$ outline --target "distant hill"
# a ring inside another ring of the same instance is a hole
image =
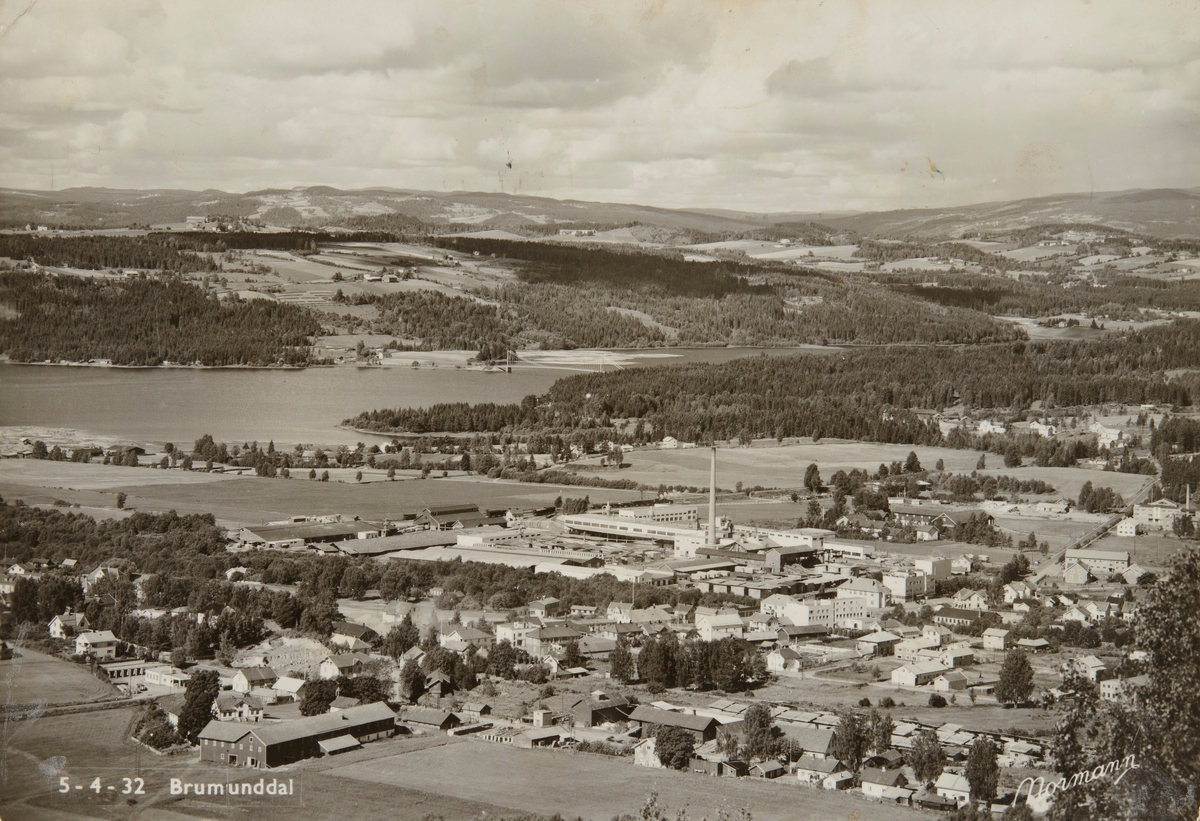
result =
[[[1163,189],[1074,194],[940,209],[913,209],[866,213],[838,212],[796,212],[752,213],[721,209],[668,209],[632,204],[592,202],[485,192],[428,192],[381,188],[342,190],[326,186],[289,189],[265,189],[238,194],[209,189],[203,191],[78,188],[54,192],[0,189],[0,227],[22,227],[29,223],[115,229],[132,225],[182,225],[188,216],[254,217],[273,225],[314,227],[338,226],[365,227],[395,226],[395,230],[509,230],[532,236],[554,232],[557,226],[617,227],[636,223],[658,230],[655,241],[680,245],[714,236],[740,234],[804,223],[818,223],[840,232],[853,232],[865,236],[943,238],[1050,223],[1101,224],[1151,236],[1200,238],[1200,189]]]
[[[959,237],[967,233],[1000,231],[1051,223],[1101,224],[1145,235],[1167,238],[1200,238],[1200,189],[1153,189],[1115,192],[1080,193],[942,209],[913,209],[867,213],[843,217],[810,218],[813,222],[870,236]]]

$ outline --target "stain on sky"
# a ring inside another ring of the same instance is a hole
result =
[[[932,179],[936,179],[937,174],[941,176],[944,183],[945,179],[945,176],[941,170],[937,168],[937,166],[931,158],[927,156],[927,160],[929,165],[929,174]]]

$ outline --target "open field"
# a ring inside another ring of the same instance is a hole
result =
[[[439,479],[353,484],[332,482],[326,483],[294,478],[290,480],[239,477],[225,482],[192,486],[169,486],[141,485],[122,488],[128,495],[127,505],[143,510],[175,510],[181,514],[211,512],[222,521],[245,524],[257,524],[303,513],[336,512],[372,520],[398,516],[405,511],[418,511],[427,506],[475,502],[484,508],[531,507],[551,504],[557,496],[589,496],[593,501],[638,499],[639,492],[524,484],[467,479]]]
[[[4,702],[13,705],[32,704],[38,701],[51,704],[98,700],[117,695],[117,690],[110,685],[102,682],[89,672],[86,665],[78,665],[29,649],[17,648],[11,660],[0,661],[0,678],[4,683]]]
[[[1185,542],[1171,535],[1165,535],[1159,531],[1136,537],[1122,537],[1110,535],[1090,546],[1089,549],[1112,551],[1129,551],[1131,561],[1148,569],[1157,569],[1166,567],[1173,558],[1188,544],[1194,545],[1196,542]]]
[[[915,450],[923,466],[931,470],[939,459],[943,459],[947,471],[970,472],[978,461],[978,454],[973,451],[931,447],[849,442],[823,442],[816,444],[804,444],[747,448],[720,448],[717,455],[717,486],[731,490],[739,480],[746,486],[761,485],[765,487],[800,487],[806,467],[815,461],[826,481],[838,470],[865,469],[873,474],[881,464],[904,460],[910,451]],[[640,449],[626,455],[625,460],[630,467],[621,469],[618,476],[651,485],[663,484],[708,487],[710,452],[705,448],[668,450]],[[610,477],[616,474],[612,471],[599,469],[597,459],[574,463],[578,473]]]
[[[494,802],[513,810],[603,821],[624,813],[636,815],[649,795],[657,791],[659,804],[675,810],[686,808],[690,818],[715,817],[719,809],[734,814],[744,806],[758,819],[824,819],[845,817],[855,812],[861,821],[892,821],[896,810],[845,794],[806,789],[788,777],[776,781],[719,779],[693,774],[636,767],[631,760],[559,751],[523,750],[483,742],[463,741],[433,749],[331,769],[328,774],[348,779],[385,784],[473,801]]]
[[[1141,475],[1102,471],[1082,468],[1065,468],[1029,467],[1007,468],[1000,466],[978,472],[982,475],[1006,475],[1023,480],[1042,480],[1054,486],[1057,491],[1053,498],[1077,499],[1083,485],[1090,480],[1095,488],[1111,487],[1129,501],[1151,477]],[[988,454],[988,464],[1003,463],[999,456]],[[926,464],[922,455],[922,465]]]
[[[192,486],[224,482],[232,478],[226,475],[199,471],[170,470],[104,465],[100,463],[79,463],[29,459],[5,459],[0,462],[0,482],[38,488],[76,490],[111,490],[133,484],[151,486],[179,485]]]

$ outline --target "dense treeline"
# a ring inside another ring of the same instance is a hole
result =
[[[1147,402],[1190,405],[1192,396],[1178,381],[1167,381],[1162,372],[1200,362],[1200,320],[1181,321],[1095,342],[1016,343],[982,349],[874,349],[833,356],[755,357],[717,365],[699,364],[572,376],[556,382],[544,397],[528,397],[519,405],[438,405],[422,409],[375,410],[346,421],[355,427],[375,431],[429,431],[568,430],[589,426],[608,427],[614,419],[641,420],[632,438],[642,441],[667,435],[690,441],[763,437],[815,436],[913,444],[935,444],[943,439],[937,427],[921,420],[911,408],[944,408],[960,402],[969,407],[1028,409],[1035,400],[1047,406]]]
[[[145,237],[87,235],[64,237],[45,237],[26,234],[0,234],[0,256],[18,260],[30,260],[41,265],[56,266],[90,270],[136,268],[179,273],[219,271],[219,265],[211,259],[184,249],[195,247],[178,241],[178,236],[156,235]],[[212,234],[207,234],[208,242],[212,243]]]
[[[1169,281],[1104,273],[1097,274],[1101,287],[1063,287],[1068,281],[1064,275],[1051,276],[1044,280],[1016,280],[959,272],[938,272],[936,287],[917,284],[913,275],[880,275],[880,280],[903,292],[940,305],[984,312],[995,315],[1050,316],[1065,313],[1082,313],[1114,319],[1134,319],[1142,317],[1139,309],[1154,309],[1168,311],[1191,311],[1200,309],[1200,281]],[[928,280],[928,273],[919,277]]]
[[[311,363],[310,338],[321,332],[315,316],[305,308],[262,300],[221,302],[198,287],[178,279],[137,278],[117,283],[77,277],[54,277],[22,272],[0,272],[0,303],[16,314],[0,320],[0,349],[18,362],[111,360],[114,364],[148,366],[168,362],[212,366],[245,365],[302,365]]]
[[[295,251],[316,250],[320,244],[355,242],[394,242],[397,238],[392,232],[384,230],[366,230],[350,233],[333,233],[314,231],[261,232],[247,231],[210,232],[202,231],[155,233],[145,237],[145,241],[165,243],[175,247],[204,251],[223,251],[227,249],[262,249]]]
[[[751,284],[745,277],[754,272],[745,266],[730,262],[702,263],[685,261],[681,256],[599,248],[588,248],[529,242],[461,237],[437,239],[436,244],[440,247],[519,260],[530,264],[521,267],[519,275],[524,282],[575,285],[581,283],[602,283],[611,287],[641,290],[658,290],[663,293],[694,297],[720,297],[736,293],[770,293],[770,286]]]

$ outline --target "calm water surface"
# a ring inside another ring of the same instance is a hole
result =
[[[527,395],[544,393],[556,379],[584,370],[599,370],[596,365],[576,370],[555,367],[517,366],[511,374],[445,367],[317,368],[304,370],[174,369],[139,369],[17,365],[0,363],[0,425],[69,428],[89,434],[137,441],[189,443],[207,432],[219,441],[275,440],[280,443],[351,443],[373,438],[337,427],[342,420],[369,409],[405,406],[425,406],[440,402],[515,402]],[[642,352],[622,351],[617,356],[628,366],[694,362],[721,362],[748,355],[797,353],[800,349],[710,348],[706,349],[658,349]]]

